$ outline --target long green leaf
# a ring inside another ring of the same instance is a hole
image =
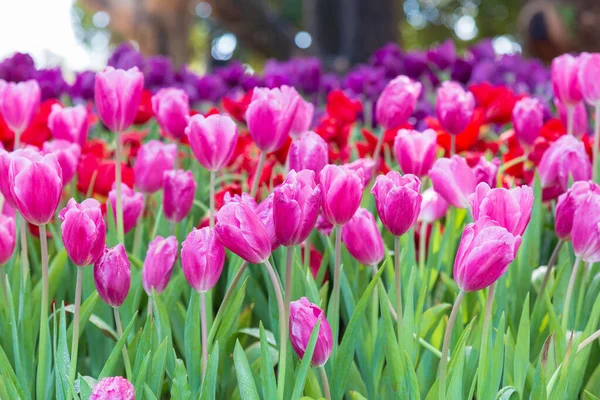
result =
[[[242,400],[260,400],[253,375],[251,370],[245,353],[238,341],[236,343],[233,355],[239,390],[240,396]]]
[[[292,400],[296,400],[300,398],[304,389],[306,378],[306,376],[312,361],[313,355],[318,337],[320,326],[321,321],[319,319],[313,328],[313,329],[302,360],[299,370],[297,371],[296,378],[292,395]]]

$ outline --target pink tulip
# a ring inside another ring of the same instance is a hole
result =
[[[433,188],[429,188],[422,193],[422,200],[420,213],[417,220],[427,223],[432,223],[444,217],[446,213],[448,208],[448,204],[444,198],[436,192]]]
[[[570,240],[571,236],[571,231],[573,227],[573,220],[575,212],[586,199],[588,197],[593,195],[596,196],[600,195],[600,186],[592,182],[584,181],[573,182],[572,187],[565,193],[559,196],[558,201],[556,206],[555,229],[558,238],[562,240]]]
[[[274,194],[272,193],[266,198],[253,210],[265,226],[269,238],[271,243],[271,252],[275,251],[280,245],[276,232],[275,228],[273,208],[274,198]]]
[[[600,102],[600,81],[598,78],[600,75],[600,53],[582,53],[579,57],[578,80],[580,90],[583,97],[588,104],[595,105]]]
[[[10,153],[0,149],[0,191],[4,197],[5,201],[13,208],[16,208],[16,204],[12,192],[13,185],[10,179],[9,172],[11,161],[16,158],[20,157],[24,157],[32,161],[39,161],[42,157],[41,153],[33,147],[29,146],[21,149],[17,149]]]
[[[314,172],[309,170],[303,170],[297,173],[292,169],[288,174],[283,184],[275,189],[273,203],[273,215],[275,231],[278,242],[285,246],[295,246],[301,244],[310,234],[316,222],[319,213],[321,202],[321,190],[315,182],[314,176]]]
[[[80,145],[66,140],[57,139],[49,142],[44,142],[43,147],[43,153],[48,154],[53,153],[56,157],[62,171],[63,184],[66,185],[73,179],[77,170],[81,149]]]
[[[302,359],[309,344],[311,334],[318,321],[320,321],[319,330],[316,343],[311,362],[312,366],[321,366],[325,365],[331,355],[333,343],[332,332],[324,312],[317,306],[309,302],[305,296],[297,300],[290,303],[289,329],[292,346],[297,355]]]
[[[106,229],[99,201],[92,199],[86,199],[80,204],[73,198],[68,201],[66,207],[60,211],[59,218],[62,222],[61,226],[62,232],[62,239],[67,253],[74,264],[81,267],[93,264],[103,255],[105,246],[106,233]]]
[[[183,137],[188,121],[190,110],[188,94],[182,89],[174,88],[163,88],[152,96],[152,109],[158,123],[162,130],[169,136],[175,139],[179,139]]]
[[[128,294],[130,286],[130,265],[124,245],[120,243],[112,248],[105,248],[102,257],[94,264],[94,281],[99,295],[105,303],[115,308],[120,307],[125,300]]]
[[[360,158],[348,163],[343,165],[342,167],[347,169],[356,173],[360,170],[362,170],[362,182],[365,187],[371,180],[375,171],[375,161],[370,158]]]
[[[350,220],[360,205],[364,188],[363,177],[363,170],[361,169],[355,172],[347,168],[343,168],[335,165],[329,164],[324,167],[320,174],[319,185],[321,189],[322,197],[322,210],[325,217],[329,222],[335,225],[342,225]]]
[[[297,111],[294,117],[290,131],[290,135],[293,139],[297,139],[303,134],[309,131],[312,124],[314,111],[314,105],[311,103],[300,98],[298,105]]]
[[[216,235],[223,244],[228,249],[250,263],[259,264],[267,260],[271,252],[271,239],[263,222],[247,204],[243,203],[230,202],[222,207],[217,214],[217,222],[215,226]]]
[[[226,192],[223,200],[223,204],[234,203],[243,203],[249,206],[252,211],[256,212],[258,205],[254,197],[250,196],[249,194],[244,192],[240,195],[236,194],[232,195],[230,192]]]
[[[254,89],[251,102],[246,111],[246,119],[250,133],[255,143],[260,150],[266,153],[275,151],[282,147],[289,135],[299,104],[302,99],[293,87],[284,86],[272,89],[264,88],[258,88]]]
[[[238,139],[238,131],[236,123],[228,115],[212,115],[207,117],[197,114],[190,118],[188,125],[185,132],[189,140],[193,153],[200,164],[209,171],[217,171],[225,167],[230,161],[233,155]]]
[[[142,282],[144,289],[150,297],[153,289],[158,294],[162,293],[166,288],[171,278],[172,270],[178,255],[178,243],[175,236],[171,236],[164,238],[161,236],[156,236],[149,244],[143,266],[142,275]]]
[[[116,377],[110,377],[100,380],[94,387],[89,400],[135,400],[135,390],[133,385],[126,379],[117,375]]]
[[[593,191],[580,202],[574,213],[571,234],[573,249],[574,254],[585,262],[590,263],[594,263],[600,261],[600,231],[598,228],[600,225],[600,196],[597,191]]]
[[[371,191],[375,198],[376,206],[379,216],[384,226],[395,236],[400,236],[407,232],[415,223],[419,215],[422,201],[422,197],[420,193],[421,182],[417,177],[411,174],[401,175],[395,171],[391,171],[384,175],[379,175]]]
[[[66,140],[73,143],[78,143],[81,147],[86,143],[88,135],[88,113],[85,105],[79,105],[72,107],[64,107],[56,103],[52,108],[48,118],[48,125],[55,139],[59,139]]]
[[[198,230],[196,229],[189,233],[186,239],[182,244],[181,257],[182,268],[185,278],[193,289],[200,293],[209,291],[215,286],[222,272],[225,260],[225,249],[212,228],[206,227]]]
[[[10,161],[9,174],[9,181],[11,185],[12,198],[21,215],[30,223],[39,226],[47,223],[52,219],[60,201],[63,185],[61,168],[54,154],[48,154],[39,159],[31,160],[23,156],[16,156]]]
[[[16,244],[16,225],[15,218],[10,216],[5,215],[0,213],[0,266],[6,264],[11,258],[14,252]]]
[[[512,120],[516,136],[523,142],[531,146],[536,138],[537,138],[544,123],[544,106],[538,99],[531,97],[525,97],[517,102],[512,112]]]
[[[122,187],[122,199],[123,215],[124,233],[128,232],[135,226],[143,211],[145,202],[143,194],[135,191],[125,184],[123,182]],[[108,195],[116,222],[116,214],[114,210],[116,210],[116,189],[113,185],[113,188]]]
[[[102,121],[112,132],[119,133],[124,131],[132,125],[135,119],[141,100],[144,83],[144,75],[135,67],[128,70],[114,69],[113,67],[107,66],[103,72],[96,73],[94,94],[95,96],[95,103],[98,115]]]
[[[192,172],[188,170],[171,170],[164,172],[163,178],[163,210],[166,219],[172,222],[181,222],[189,213],[193,205],[197,186]]]
[[[495,187],[497,178],[498,171],[500,164],[500,159],[496,158],[489,162],[484,156],[481,156],[478,162],[472,169],[477,184],[482,182],[486,183],[491,187]]]
[[[467,208],[469,204],[468,196],[474,193],[477,183],[475,175],[473,171],[462,157],[455,155],[450,158],[441,158],[436,161],[430,172],[430,177],[433,184],[433,188],[451,205],[458,208]]]
[[[8,83],[0,80],[0,112],[7,126],[14,132],[18,134],[22,133],[30,124],[39,106],[41,97],[41,92],[37,81],[33,80],[17,83]]]
[[[315,173],[315,177],[318,177],[320,172],[329,161],[328,156],[328,146],[324,139],[320,136],[312,131],[308,131],[297,138],[291,145],[288,155],[289,169],[298,171],[306,169],[311,170]]]
[[[469,197],[471,205],[473,219],[476,221],[485,216],[495,221],[515,236],[522,236],[530,220],[534,197],[532,188],[525,185],[510,189],[498,188],[490,189],[489,185],[485,183],[480,183],[477,187],[475,192]]]
[[[406,122],[413,113],[422,90],[421,83],[414,81],[407,76],[401,75],[389,82],[379,97],[376,104],[376,118],[378,123],[385,129],[391,129],[396,128]]]
[[[587,111],[584,102],[581,101],[572,105],[573,109],[573,129],[571,133],[575,136],[579,138],[588,131],[588,120]],[[568,109],[564,104],[559,101],[555,100],[555,105],[558,111],[559,117],[565,126],[568,126]]]
[[[359,208],[353,217],[346,224],[342,226],[342,240],[351,255],[360,263],[367,266],[374,266],[379,264],[383,259],[385,255],[385,250],[382,237],[374,217],[369,211],[363,208]]]
[[[540,180],[543,188],[557,189],[552,192],[562,193],[568,189],[569,177],[573,178],[573,182],[590,180],[592,175],[591,164],[583,143],[571,135],[564,135],[551,145],[544,153],[539,164],[538,169]]]
[[[408,174],[413,174],[420,178],[427,175],[436,159],[437,133],[431,129],[427,129],[422,133],[412,130],[401,129],[396,136],[394,143],[394,147],[396,158],[403,173]]]
[[[139,150],[135,162],[134,169],[135,187],[144,193],[154,193],[161,189],[163,185],[163,174],[173,168],[177,154],[177,144],[166,144],[157,140],[150,140],[142,145]]]
[[[454,263],[454,278],[459,288],[466,292],[474,292],[488,287],[501,277],[515,257],[521,242],[521,236],[515,236],[487,216],[483,216],[474,223],[467,225],[462,235]]]
[[[563,54],[552,61],[551,71],[552,83],[552,87],[555,98],[567,105],[573,105],[583,99],[579,84],[578,72],[579,66],[579,59],[569,54]]]
[[[473,95],[470,91],[465,91],[459,83],[451,81],[445,81],[437,90],[436,112],[439,121],[443,129],[452,135],[457,135],[464,131],[469,123],[473,115],[475,107],[475,100]]]

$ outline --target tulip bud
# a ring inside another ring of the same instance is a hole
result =
[[[224,115],[212,115],[207,117],[197,114],[190,118],[188,125],[185,131],[190,143],[193,152],[197,160],[202,166],[210,171],[217,171],[225,167],[230,161],[233,155],[238,139],[238,131],[237,126],[231,117]]]
[[[421,182],[416,176],[409,174],[403,176],[395,171],[391,171],[384,175],[379,175],[371,191],[375,198],[377,211],[384,226],[395,236],[400,236],[407,232],[415,223],[420,212],[422,197],[420,194],[420,188]]]
[[[313,104],[300,98],[298,104],[297,112],[296,113],[290,129],[290,135],[293,139],[297,139],[303,134],[309,131],[313,120],[314,108]]]
[[[116,377],[108,377],[101,380],[95,385],[89,398],[89,400],[135,400],[135,390],[133,385],[126,379],[117,375]]]
[[[472,169],[477,184],[484,182],[491,187],[495,187],[496,185],[497,176],[500,163],[500,161],[498,158],[494,158],[491,162],[487,160],[484,156],[481,156],[478,162]]]
[[[255,143],[260,150],[266,153],[272,152],[281,148],[289,135],[301,97],[293,87],[284,86],[272,89],[262,88],[258,88],[254,89],[251,101],[246,112],[246,119],[250,133]]]
[[[588,104],[595,105],[600,102],[600,83],[598,79],[600,75],[600,53],[582,53],[579,57],[578,80],[579,85],[582,96]]]
[[[29,146],[22,149],[17,149],[12,152],[0,151],[0,191],[4,197],[5,201],[13,208],[17,208],[12,193],[13,185],[9,173],[11,161],[16,158],[20,157],[24,157],[32,161],[39,161],[42,157],[41,153],[34,148]]]
[[[544,153],[538,167],[538,171],[542,187],[556,189],[557,193],[565,192],[568,188],[570,176],[575,181],[587,181],[591,179],[592,173],[591,163],[587,154],[583,143],[571,135],[564,135],[551,145]]]
[[[525,185],[511,189],[497,188],[492,189],[485,183],[480,183],[476,188],[475,192],[469,197],[472,211],[473,219],[476,221],[485,216],[495,221],[515,236],[522,236],[530,220],[534,197],[532,188]]]
[[[324,139],[320,136],[312,131],[309,131],[299,136],[291,145],[288,155],[289,165],[289,169],[299,171],[306,169],[314,171],[316,179],[318,177],[320,172],[324,166],[328,164],[328,146]]]
[[[10,83],[0,80],[0,113],[9,129],[18,134],[22,133],[30,124],[39,106],[41,97],[41,91],[37,81],[32,80],[16,83]]]
[[[429,128],[422,133],[412,130],[401,129],[398,132],[394,142],[394,147],[396,158],[403,173],[408,174],[413,174],[420,178],[427,175],[436,159],[437,133]]]
[[[438,194],[433,188],[429,188],[422,193],[422,200],[420,213],[417,220],[427,223],[432,223],[444,217],[446,213],[448,208],[448,204],[441,195]]]
[[[459,288],[466,292],[474,292],[488,287],[501,277],[515,257],[521,242],[521,236],[515,236],[487,216],[483,216],[474,223],[467,225],[462,235],[454,263],[454,278]]]
[[[517,101],[512,112],[512,120],[516,136],[523,142],[531,146],[536,138],[537,138],[544,123],[544,106],[538,99],[531,97],[527,97]]]
[[[321,201],[321,190],[316,184],[314,178],[314,172],[309,170],[303,170],[297,173],[292,169],[288,174],[283,184],[275,189],[273,204],[273,216],[276,236],[279,242],[285,246],[296,246],[303,242],[310,234],[316,222],[319,213]]]
[[[144,289],[150,297],[153,289],[159,294],[163,292],[167,286],[171,277],[173,267],[178,255],[178,243],[175,236],[170,236],[166,238],[157,235],[149,244],[143,267],[142,276],[142,281]]]
[[[125,300],[128,294],[130,286],[130,265],[124,245],[120,243],[112,248],[105,248],[102,257],[94,264],[94,281],[99,295],[105,303],[115,308],[120,307]]]
[[[573,109],[572,134],[579,138],[588,131],[588,120],[587,111],[584,102],[581,101],[572,105]],[[566,106],[559,101],[555,99],[555,105],[557,109],[559,117],[565,126],[568,126],[568,110]]]
[[[116,69],[108,66],[102,72],[96,73],[94,94],[95,98],[95,103],[98,115],[104,124],[113,132],[118,133],[122,132],[131,126],[135,119],[141,100],[144,83],[144,75],[135,67],[128,70]]]
[[[321,189],[322,197],[322,211],[326,219],[331,223],[335,225],[342,225],[350,220],[360,205],[364,187],[363,179],[364,173],[361,168],[356,172],[349,169],[330,164],[324,167],[320,174],[319,185]]]
[[[396,128],[406,122],[413,113],[422,90],[421,83],[414,81],[407,76],[401,75],[389,82],[382,92],[377,101],[376,106],[376,118],[378,123],[386,130]]]
[[[152,110],[156,118],[158,124],[167,135],[175,139],[179,139],[184,135],[190,111],[189,100],[188,96],[183,89],[173,88],[165,88],[160,90],[152,96]]]
[[[0,266],[6,264],[11,258],[15,249],[16,243],[16,227],[15,218],[4,214],[0,213]],[[4,277],[0,278],[4,280]]]
[[[61,168],[54,154],[48,154],[33,161],[23,156],[16,156],[10,161],[9,172],[9,181],[11,185],[12,197],[19,212],[29,223],[40,226],[47,223],[52,219],[60,201],[63,187]]]
[[[565,193],[559,196],[556,207],[555,226],[556,233],[559,239],[564,240],[570,240],[574,214],[576,210],[587,197],[593,194],[596,195],[600,195],[600,186],[592,182],[583,181],[573,182],[572,187]]]
[[[598,228],[600,225],[600,196],[596,191],[592,191],[579,203],[573,215],[573,220],[571,232],[571,238],[574,254],[585,262],[590,263],[594,263],[600,261],[600,232]]]
[[[85,105],[79,105],[72,107],[63,108],[60,104],[54,104],[48,117],[48,126],[54,138],[59,139],[66,140],[73,143],[76,143],[82,146],[86,143],[88,135],[88,113]]]
[[[143,144],[138,151],[134,167],[135,187],[145,193],[154,193],[161,189],[163,185],[163,176],[166,171],[173,169],[174,163],[177,156],[177,144],[166,144],[157,140],[152,140]]]
[[[430,172],[430,176],[434,189],[451,205],[457,208],[467,208],[469,204],[468,196],[474,192],[476,187],[477,182],[474,173],[463,158],[457,155],[455,155],[450,158],[442,158],[437,160],[434,164]]]
[[[223,244],[228,249],[250,263],[259,264],[267,260],[271,252],[271,241],[267,229],[262,221],[248,205],[243,203],[230,202],[222,207],[217,214],[217,222],[215,226],[216,235]]]
[[[57,139],[43,144],[43,150],[44,154],[54,153],[61,168],[63,181],[63,185],[65,185],[71,181],[75,175],[77,168],[81,152],[81,148],[79,144],[60,139]]]
[[[342,240],[351,255],[362,264],[368,266],[378,265],[385,256],[385,251],[382,237],[374,217],[369,211],[363,208],[359,208],[353,217],[347,223],[342,226]]]
[[[297,355],[302,359],[309,343],[312,332],[318,321],[320,321],[319,330],[311,363],[314,366],[323,366],[328,360],[332,350],[333,343],[332,332],[324,312],[317,306],[309,302],[305,296],[297,300],[290,303],[289,329],[292,346]]]
[[[275,251],[280,245],[279,241],[276,234],[274,220],[273,209],[273,205],[274,195],[272,192],[268,197],[261,202],[254,210],[254,211],[264,225],[271,243],[271,252]]]
[[[188,215],[193,205],[197,186],[192,172],[188,170],[172,170],[164,172],[163,183],[164,187],[163,194],[163,210],[166,219],[172,222],[179,222]]]
[[[62,239],[67,253],[74,264],[81,267],[95,263],[102,256],[105,247],[106,231],[105,224],[99,202],[94,199],[86,199],[80,204],[73,198],[68,201],[67,206],[60,211],[59,218],[62,222],[61,226],[62,232]]]
[[[124,233],[128,233],[137,223],[144,209],[144,197],[142,193],[136,192],[124,183],[122,183],[121,196],[123,216]],[[116,190],[113,184],[113,188],[108,195],[110,201],[114,216],[116,222],[116,198]]]
[[[199,292],[206,292],[215,286],[222,272],[225,260],[225,249],[212,228],[206,227],[198,230],[196,229],[189,233],[186,239],[182,242],[181,258],[182,268],[185,278],[193,289]]]
[[[437,90],[437,94],[436,111],[438,119],[443,129],[451,135],[457,135],[464,131],[469,123],[473,115],[475,107],[475,100],[473,94],[469,91],[465,91],[457,82],[445,81]]]
[[[551,71],[552,83],[552,87],[555,98],[567,105],[573,105],[576,103],[581,101],[583,97],[580,89],[578,76],[579,62],[578,58],[568,54],[564,54],[557,57],[552,61]]]

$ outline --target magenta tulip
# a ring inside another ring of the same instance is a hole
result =
[[[598,78],[600,75],[600,53],[582,53],[579,57],[578,80],[580,90],[583,97],[588,104],[595,105],[600,103],[600,81]]]
[[[469,123],[473,115],[475,107],[475,100],[473,95],[470,91],[465,91],[459,83],[451,81],[445,81],[437,90],[436,112],[439,121],[443,129],[452,135],[457,135],[464,131]]]
[[[321,189],[322,197],[322,210],[325,217],[329,222],[335,225],[342,225],[350,220],[360,205],[364,187],[363,178],[364,174],[362,168],[355,172],[349,169],[330,164],[324,167],[320,174],[319,185]]]
[[[144,209],[144,197],[142,193],[135,191],[125,184],[121,185],[122,194],[124,233],[128,232],[136,225],[138,220],[142,214]],[[116,189],[113,185],[113,189],[109,193],[108,197],[116,220],[116,213],[113,211],[116,210]]]
[[[342,167],[347,169],[356,173],[360,170],[362,170],[362,178],[363,186],[366,186],[371,180],[375,171],[375,161],[370,158],[360,158],[348,163],[343,165]]]
[[[64,107],[56,103],[52,108],[48,118],[48,125],[55,139],[59,139],[66,140],[73,143],[76,143],[82,146],[86,143],[88,135],[88,113],[85,105],[79,105],[72,107]]]
[[[290,130],[290,136],[294,139],[296,139],[306,132],[308,132],[312,124],[314,111],[314,105],[311,103],[300,98],[298,105],[297,111],[294,117]]]
[[[448,204],[444,198],[436,192],[433,188],[429,188],[422,193],[422,198],[421,209],[417,220],[427,223],[432,223],[444,217],[448,209]]]
[[[583,143],[571,135],[566,135],[561,137],[548,148],[544,153],[538,167],[538,171],[541,183],[543,188],[548,188],[557,194],[567,191],[570,177],[574,182],[579,181],[587,181],[592,177],[591,164]]]
[[[527,97],[518,101],[512,111],[512,120],[516,136],[524,143],[528,145],[532,145],[534,141],[538,136],[543,125],[544,121],[544,106],[538,99],[531,97]]]
[[[180,222],[188,215],[193,205],[197,186],[192,172],[188,170],[171,170],[164,172],[163,178],[163,210],[166,219],[172,222]]]
[[[596,191],[591,191],[578,205],[573,215],[573,220],[571,232],[571,238],[574,254],[585,262],[590,263],[600,262],[600,194]]]
[[[422,90],[422,85],[406,76],[401,75],[389,82],[379,97],[376,104],[376,118],[378,123],[385,129],[392,129],[404,124],[413,113]]]
[[[318,321],[320,321],[319,330],[311,363],[312,365],[317,367],[325,365],[331,355],[333,344],[332,332],[324,312],[317,306],[309,302],[305,296],[297,300],[290,303],[289,329],[292,346],[297,355],[302,359],[309,344],[311,334]]]
[[[102,121],[112,132],[119,133],[123,132],[133,124],[140,104],[144,83],[144,75],[135,67],[128,70],[115,69],[109,66],[102,71],[96,74],[94,91],[95,99],[95,103],[98,115]]]
[[[454,263],[454,278],[459,288],[466,292],[474,292],[488,287],[501,277],[515,257],[521,242],[521,236],[514,236],[495,221],[484,215],[474,223],[467,225],[462,235]]]
[[[7,152],[3,150],[0,151],[0,191],[4,197],[5,201],[13,208],[16,208],[16,204],[12,193],[13,185],[9,174],[11,161],[16,158],[23,157],[36,162],[42,159],[42,154],[33,147],[27,146],[29,147],[14,150],[13,152]]]
[[[110,377],[102,379],[95,385],[89,398],[89,400],[135,400],[135,388],[128,380],[119,376],[114,377]]]
[[[62,240],[68,255],[75,265],[82,267],[93,264],[103,255],[105,246],[106,232],[105,224],[100,204],[96,199],[86,199],[80,204],[73,198],[68,201],[66,207],[60,211],[59,218],[62,222],[61,226],[62,230]]]
[[[225,260],[225,249],[212,228],[206,227],[201,229],[194,229],[182,243],[181,258],[182,268],[185,278],[193,289],[200,293],[208,291],[214,287],[218,280],[222,272]]]
[[[165,88],[158,91],[152,98],[152,110],[161,129],[170,137],[176,139],[180,139],[184,134],[187,126],[190,110],[188,94],[182,89],[174,88]]]
[[[497,176],[500,164],[500,159],[496,158],[489,162],[484,156],[481,156],[478,162],[472,169],[475,179],[477,184],[482,183],[487,183],[491,187],[495,187],[496,185]]]
[[[573,225],[574,212],[576,211],[586,198],[592,195],[600,195],[600,186],[592,182],[584,181],[573,182],[572,187],[565,193],[559,196],[556,207],[555,224],[555,231],[559,239],[564,240],[570,240],[571,236],[571,232]]]
[[[30,124],[40,104],[41,94],[40,88],[37,81],[32,80],[16,83],[11,82],[9,83],[0,80],[0,112],[7,126],[18,135],[24,131]]]
[[[328,146],[326,141],[317,134],[311,131],[309,131],[299,136],[291,145],[288,156],[289,169],[299,171],[307,169],[313,171],[317,180],[321,170],[328,164]]]
[[[301,244],[310,234],[316,222],[319,213],[321,202],[321,190],[315,182],[314,176],[314,172],[309,170],[303,170],[297,173],[292,169],[288,174],[283,184],[275,189],[273,203],[273,216],[276,236],[279,243],[285,246],[295,246]]]
[[[442,158],[437,160],[434,164],[429,174],[435,190],[451,205],[457,208],[467,208],[469,204],[468,196],[474,193],[477,183],[475,175],[473,171],[468,165],[464,158],[455,155],[450,158]]]
[[[254,264],[260,264],[267,260],[271,252],[271,239],[265,225],[252,209],[245,203],[230,202],[222,207],[217,214],[217,222],[215,226],[216,235],[225,247],[245,260]]]
[[[383,259],[385,255],[385,250],[382,237],[377,225],[375,218],[369,211],[363,208],[359,208],[353,217],[347,223],[342,226],[342,241],[345,245],[349,253],[359,262],[364,265],[369,266],[378,265]]]
[[[43,153],[48,154],[53,153],[56,157],[62,172],[63,184],[65,185],[73,179],[77,170],[81,149],[80,145],[66,140],[58,139],[43,143]]]
[[[371,191],[375,198],[376,206],[379,216],[384,226],[395,236],[400,236],[407,232],[415,223],[419,215],[422,201],[422,197],[420,193],[421,182],[417,177],[411,174],[401,175],[395,171],[391,171],[384,175],[379,175]]]
[[[420,178],[426,176],[436,160],[437,133],[431,129],[427,129],[422,133],[412,130],[401,129],[396,136],[394,143],[394,147],[396,158],[403,173],[415,175]]]
[[[149,244],[143,266],[142,275],[142,282],[144,289],[150,297],[152,294],[152,290],[159,294],[165,290],[171,278],[172,270],[178,255],[178,243],[175,236],[171,236],[164,238],[161,236],[156,236]]]
[[[142,145],[138,151],[134,167],[135,187],[144,193],[154,193],[161,189],[163,185],[163,174],[173,168],[177,154],[177,144],[166,144],[157,140],[150,140]]]
[[[249,206],[252,211],[256,212],[258,205],[254,197],[250,196],[249,194],[244,192],[240,195],[236,194],[232,195],[230,192],[226,192],[223,200],[225,205],[232,202],[235,203],[243,203]]]
[[[188,125],[185,131],[190,143],[193,153],[200,164],[209,171],[217,171],[225,167],[230,161],[233,155],[238,139],[238,131],[236,123],[228,115],[213,115],[206,117],[198,114],[190,118]]]
[[[583,98],[580,88],[578,75],[579,73],[579,59],[569,54],[563,54],[552,61],[551,71],[552,83],[552,87],[555,97],[561,102],[569,106],[571,106],[581,101]]]
[[[0,266],[6,264],[11,258],[14,252],[16,244],[16,225],[15,218],[4,214],[0,213]]]
[[[125,300],[128,294],[130,286],[130,265],[124,245],[120,243],[112,248],[105,248],[102,257],[94,264],[94,281],[99,295],[105,303],[115,308],[120,307]]]
[[[588,117],[586,108],[585,103],[582,101],[571,105],[573,109],[572,131],[571,133],[575,136],[579,138],[587,132],[588,132]],[[568,126],[568,109],[564,104],[557,100],[555,100],[555,105],[557,109],[559,117],[565,126]]]
[[[268,197],[263,200],[254,210],[255,213],[263,223],[267,231],[267,233],[271,243],[271,252],[275,251],[281,244],[278,239],[276,232],[274,220],[273,207],[274,199],[274,195],[272,192]]]
[[[246,119],[250,133],[255,143],[260,150],[267,153],[275,151],[282,147],[289,135],[299,104],[302,99],[293,87],[284,86],[272,89],[264,88],[255,88],[253,92],[252,100],[246,111]]]

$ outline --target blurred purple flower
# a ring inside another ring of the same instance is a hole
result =
[[[143,55],[132,46],[128,43],[123,43],[116,48],[115,48],[107,63],[108,66],[112,66],[116,69],[123,69],[127,70],[133,67],[138,67],[138,69],[143,70],[144,68],[144,59]]]

